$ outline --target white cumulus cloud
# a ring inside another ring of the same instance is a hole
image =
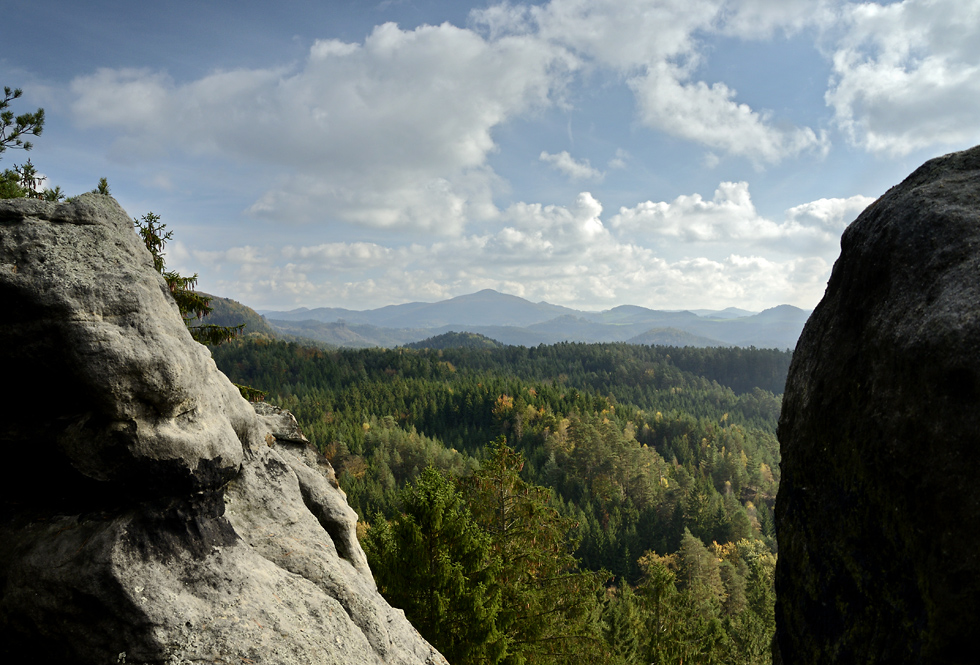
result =
[[[894,155],[903,155],[917,149],[937,145],[969,145],[980,140],[980,17],[980,0],[906,0],[886,5],[863,3],[843,6],[842,35],[833,52],[833,78],[825,100],[834,110],[837,123],[853,143],[873,152]]]
[[[641,119],[646,124],[666,132],[733,155],[744,156],[759,164],[778,163],[783,159],[811,149],[825,154],[830,146],[825,131],[818,134],[810,128],[776,128],[769,112],[759,112],[735,100],[736,92],[720,81],[710,85],[702,81],[691,82],[681,69],[668,62],[662,62],[628,81],[639,102]]]
[[[556,154],[551,154],[543,150],[539,156],[539,160],[549,164],[554,168],[568,177],[573,180],[600,179],[605,175],[602,172],[592,167],[588,159],[580,160],[575,160],[567,150]]]
[[[646,201],[631,208],[623,207],[609,222],[613,229],[649,238],[663,238],[701,245],[738,243],[742,247],[764,248],[789,253],[813,253],[824,254],[835,251],[842,231],[873,199],[862,195],[843,199],[822,199],[788,209],[782,222],[768,219],[758,213],[751,199],[747,182],[722,182],[709,201],[699,194],[683,195],[669,202]]]
[[[723,19],[721,31],[726,34],[748,39],[769,39],[778,34],[793,35],[808,27],[814,26],[825,28],[833,24],[838,12],[839,0],[728,0],[722,10]]]
[[[695,74],[704,57],[698,32],[724,32],[730,22],[732,32],[744,37],[768,37],[777,26],[789,31],[816,19],[796,0],[784,9],[763,0],[728,2],[719,0],[554,0],[544,5],[520,8],[508,5],[474,13],[475,23],[486,26],[491,34],[532,34],[544,41],[559,44],[581,57],[586,66],[612,69],[627,80],[637,100],[640,121],[648,127],[734,155],[746,157],[760,165],[777,163],[806,151],[826,152],[830,145],[825,133],[808,128],[785,127],[764,110],[757,110],[736,100],[736,91],[722,82],[699,81]]]
[[[178,150],[193,154],[229,156],[262,165],[282,165],[284,174],[250,208],[254,214],[275,219],[301,221],[336,219],[377,227],[417,228],[457,234],[469,219],[493,214],[492,193],[497,180],[485,159],[497,147],[490,132],[509,118],[551,105],[576,61],[561,48],[539,39],[516,36],[490,42],[473,31],[446,24],[405,31],[390,23],[378,26],[360,45],[320,40],[310,50],[308,60],[291,69],[263,69],[217,72],[189,83],[178,83],[163,73],[140,70],[103,70],[73,81],[75,118],[84,127],[110,127],[121,133],[126,150],[155,151]]]

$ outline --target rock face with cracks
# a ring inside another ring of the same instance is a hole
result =
[[[782,479],[775,510],[779,550],[776,578],[778,643],[784,663],[975,663],[975,632],[980,610],[980,495],[977,491],[977,471],[980,467],[980,155],[979,147],[931,160],[871,205],[845,232],[825,296],[807,323],[792,360],[779,427]]]
[[[20,199],[0,202],[0,356],[8,397],[0,403],[0,442],[7,458],[0,493],[0,655],[5,662],[74,663],[237,663],[438,664],[446,661],[378,594],[355,534],[356,519],[326,462],[306,442],[289,414],[262,404],[257,412],[216,368],[206,348],[193,341],[129,218],[112,198],[92,194],[64,204]]]

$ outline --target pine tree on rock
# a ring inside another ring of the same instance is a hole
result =
[[[154,267],[164,278],[186,326],[195,340],[203,345],[217,345],[231,340],[240,335],[244,329],[245,324],[234,326],[222,326],[210,324],[193,324],[212,312],[211,298],[198,293],[193,290],[196,285],[198,276],[185,277],[173,270],[167,270],[163,251],[167,243],[172,237],[172,231],[166,231],[166,225],[160,222],[160,216],[150,212],[139,219],[134,219],[134,227],[153,257]],[[243,397],[252,401],[264,401],[265,392],[252,387],[235,383]],[[110,196],[107,179],[102,177],[94,193]]]
[[[155,269],[163,276],[176,303],[194,339],[203,344],[219,344],[234,338],[244,329],[244,324],[229,327],[206,324],[200,325],[192,325],[193,320],[205,318],[212,311],[210,298],[194,291],[198,278],[197,274],[187,277],[166,268],[163,250],[174,232],[166,230],[166,224],[160,222],[160,216],[150,212],[139,219],[134,220],[135,227],[146,247],[153,256]],[[100,181],[98,192],[108,195],[109,191],[105,178]]]
[[[41,136],[45,120],[44,108],[39,108],[33,113],[25,113],[15,117],[13,111],[8,110],[10,102],[21,97],[24,92],[20,89],[12,89],[4,86],[4,97],[0,101],[0,155],[8,148],[18,148],[27,151],[33,147],[32,142],[23,140],[21,136]]]

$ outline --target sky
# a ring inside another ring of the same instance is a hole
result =
[[[31,162],[68,195],[89,191],[106,176],[112,193],[133,218],[154,211],[174,234],[165,254],[169,267],[199,275],[199,289],[263,310],[341,306],[359,310],[412,301],[432,302],[487,289],[590,311],[628,304],[658,309],[814,307],[822,296],[845,228],[865,207],[927,159],[980,143],[980,0],[908,0],[880,3],[834,0],[556,0],[533,2],[442,0],[238,0],[133,2],[129,0],[8,0],[0,58],[0,82],[24,91],[11,110],[46,109],[47,125],[30,153],[7,150],[0,168]]]

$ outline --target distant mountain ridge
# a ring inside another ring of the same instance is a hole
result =
[[[544,302],[534,303],[519,297],[487,289],[435,303],[416,302],[360,311],[337,308],[296,309],[289,311],[260,311],[272,326],[284,333],[301,336],[340,346],[394,346],[410,344],[451,332],[476,333],[505,344],[530,346],[568,341],[583,342],[620,342],[685,346],[754,346],[760,348],[793,348],[811,311],[784,304],[756,313],[732,307],[723,310],[663,311],[632,305],[624,305],[599,312],[581,311]]]
[[[541,302],[536,304],[519,297],[486,289],[473,294],[465,295],[434,303],[414,302],[361,311],[336,308],[297,309],[285,312],[279,311],[261,311],[267,318],[285,321],[299,321],[314,320],[329,323],[343,321],[350,324],[366,324],[382,327],[409,328],[435,328],[456,323],[468,325],[489,325],[526,326],[546,321],[565,314],[582,314],[576,310]]]

